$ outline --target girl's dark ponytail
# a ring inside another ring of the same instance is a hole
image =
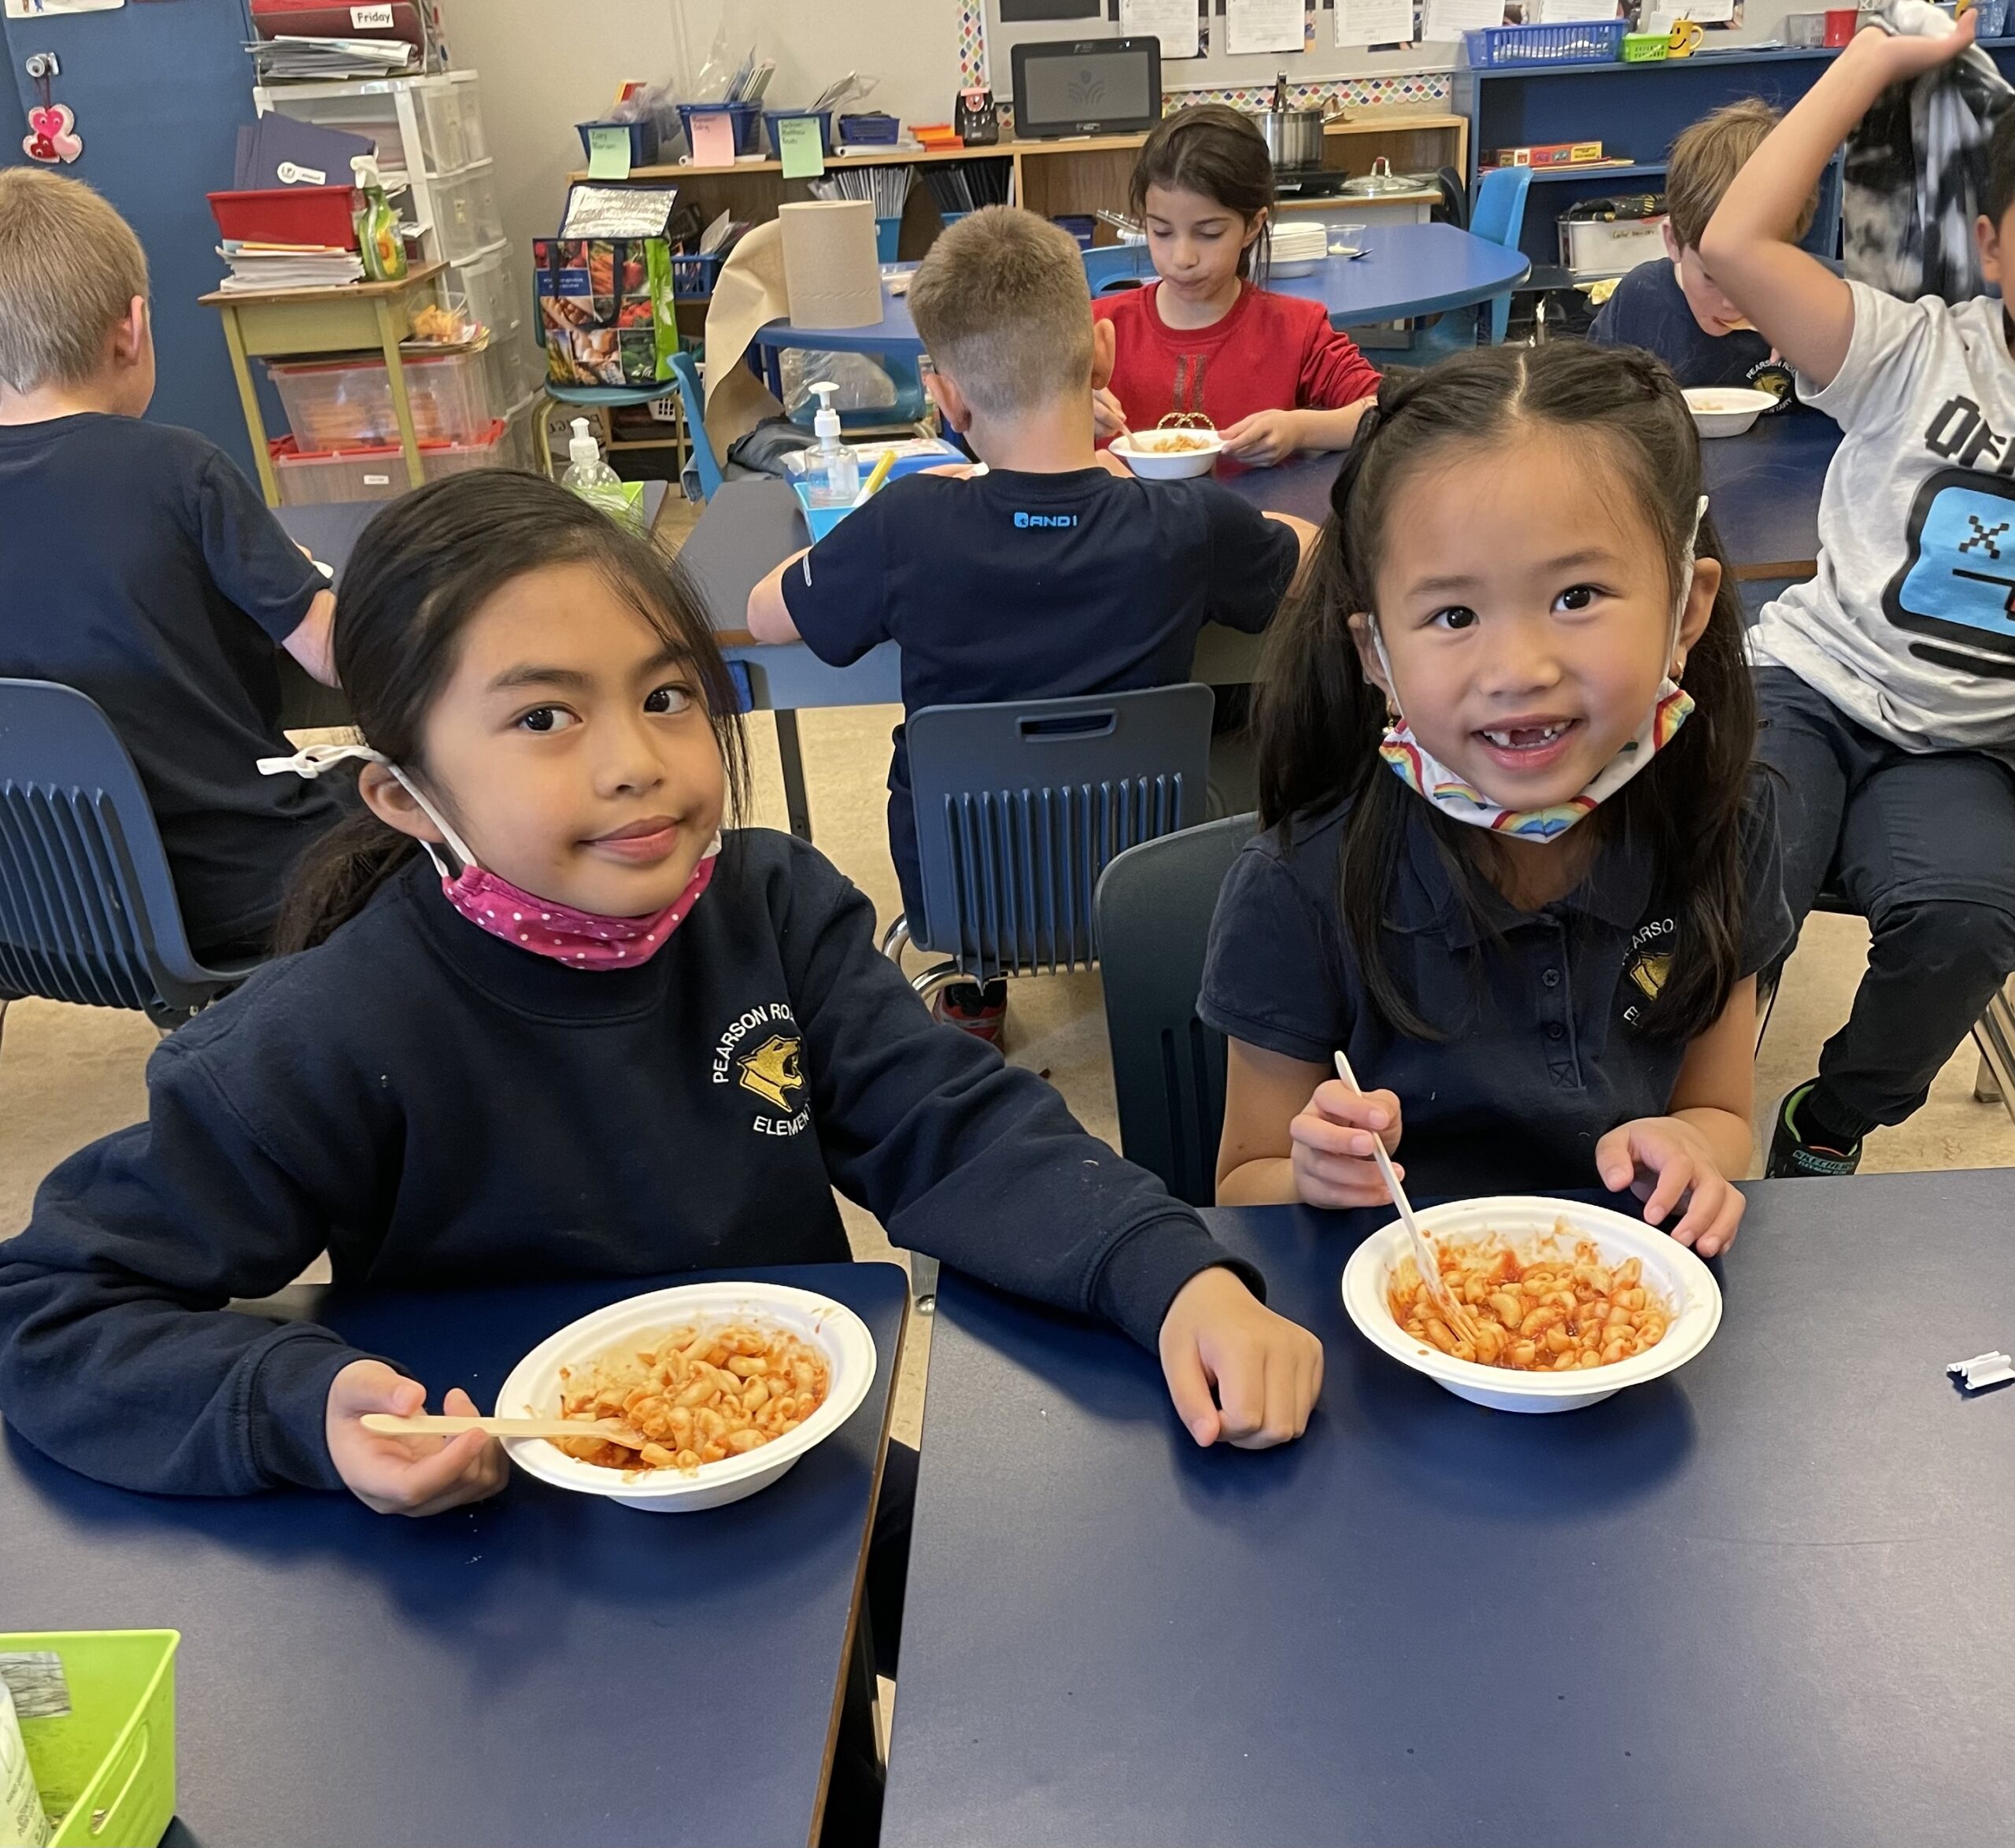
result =
[[[432,482],[387,505],[364,530],[338,586],[333,649],[338,680],[365,741],[405,771],[423,778],[426,718],[453,671],[463,630],[486,601],[514,578],[544,567],[579,562],[597,567],[696,675],[725,762],[730,817],[746,802],[746,766],[736,692],[701,602],[671,560],[579,498],[541,476],[507,471],[480,471]],[[360,806],[309,848],[295,868],[275,934],[277,954],[314,947],[360,911],[422,848]]]

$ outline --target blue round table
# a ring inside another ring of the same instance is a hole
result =
[[[1277,293],[1323,301],[1337,326],[1354,326],[1422,316],[1486,300],[1521,283],[1531,268],[1525,256],[1444,224],[1369,226],[1359,238],[1365,255],[1356,259],[1332,257],[1308,277],[1273,279],[1268,286]],[[767,323],[754,337],[766,354],[789,348],[915,357],[924,351],[903,296],[889,294],[885,279],[882,319],[871,325],[842,329],[797,327],[786,319]],[[1142,275],[1152,275],[1144,251],[1141,260]]]

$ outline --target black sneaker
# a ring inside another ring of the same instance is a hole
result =
[[[1802,1141],[1794,1125],[1795,1112],[1815,1086],[1815,1079],[1791,1090],[1780,1103],[1765,1170],[1765,1178],[1847,1176],[1856,1173],[1862,1155],[1863,1143],[1858,1139],[1846,1150]]]
[[[937,990],[932,997],[931,1006],[934,1018],[987,1043],[998,1044],[1004,1032],[1007,1003],[1007,982],[998,977],[983,985],[971,981],[953,982]]]

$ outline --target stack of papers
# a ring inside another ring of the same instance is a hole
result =
[[[414,46],[401,40],[280,36],[247,45],[263,79],[327,80],[390,76],[418,68],[420,57]]]
[[[316,246],[261,244],[227,239],[216,248],[230,264],[231,272],[220,283],[221,292],[246,293],[337,286],[362,281],[364,273],[360,255],[353,249]]]

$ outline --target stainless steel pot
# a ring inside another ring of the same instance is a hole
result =
[[[1279,171],[1303,171],[1323,165],[1325,112],[1318,108],[1257,112],[1252,116],[1264,139],[1274,167]]]

